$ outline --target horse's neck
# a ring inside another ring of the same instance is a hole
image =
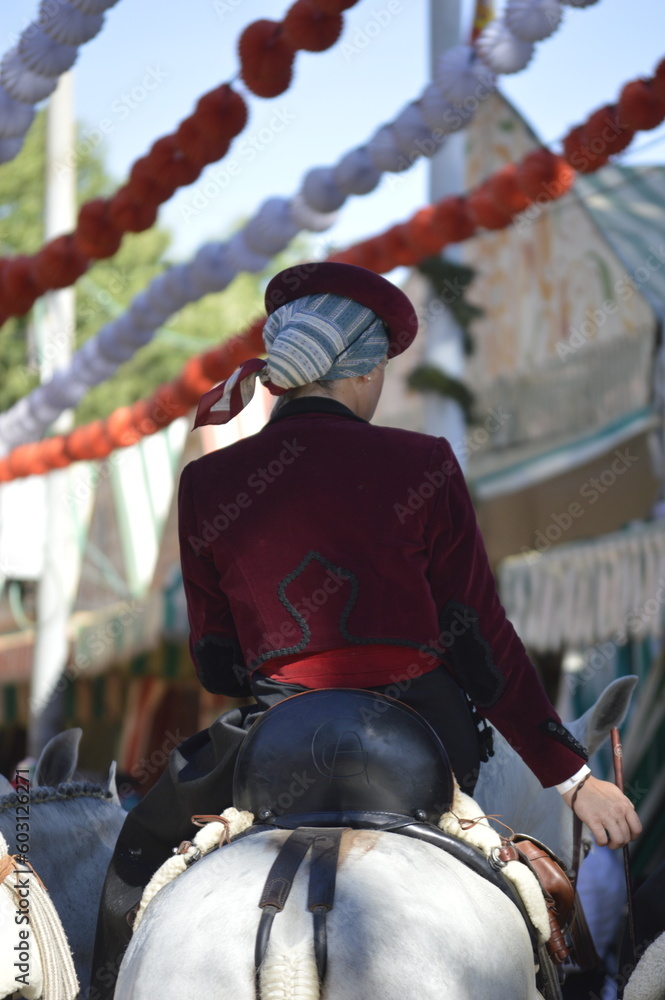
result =
[[[50,879],[53,886],[61,886],[77,877],[77,872],[84,872],[87,878],[93,873],[105,871],[121,825],[125,815],[120,807],[104,799],[91,797],[78,799],[73,802],[66,800],[47,803],[31,807],[31,832],[30,843],[32,860]]]
[[[494,736],[495,755],[481,766],[479,779],[474,795],[486,814],[496,815],[514,831],[528,834],[544,842],[567,863],[572,862],[572,816],[556,789],[544,789],[536,777],[503,737],[495,729]],[[497,829],[506,834],[510,832],[497,825]]]

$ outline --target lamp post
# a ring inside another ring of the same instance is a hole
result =
[[[47,476],[45,513],[46,523],[44,561],[37,594],[36,633],[31,681],[28,735],[28,753],[36,757],[50,737],[62,728],[62,691],[57,687],[66,665],[68,649],[67,629],[72,595],[72,546],[76,545],[74,526],[68,505],[69,473],[67,469],[51,471]],[[73,76],[70,71],[61,77],[47,109],[46,132],[44,233],[45,241],[73,230],[75,222],[75,169],[69,165],[75,142],[73,106]],[[75,326],[75,293],[73,287],[46,293],[40,308],[36,325],[41,381],[47,381],[57,369],[68,365],[71,358]],[[57,433],[67,432],[72,426],[72,411],[64,411],[51,428]]]
[[[463,378],[465,363],[463,333],[447,308],[433,308],[433,299],[429,300],[427,334],[424,362],[440,369],[455,379]],[[464,186],[464,153],[465,135],[463,131],[451,134],[439,151],[430,161],[429,190],[430,202],[437,201],[447,196],[460,193]],[[463,445],[466,427],[463,410],[456,401],[433,392],[425,394],[425,432],[446,437],[450,442],[463,469],[466,462]],[[459,43],[461,36],[461,0],[430,0],[430,56],[432,71],[439,56],[448,49]],[[461,263],[461,252],[457,246],[446,250],[447,259]]]

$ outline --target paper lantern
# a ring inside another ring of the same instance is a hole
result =
[[[665,118],[665,104],[661,101],[647,81],[643,80],[636,80],[626,84],[623,88],[617,106],[617,114],[618,120],[632,130],[649,130],[658,126]]]
[[[53,437],[47,438],[40,442],[43,461],[48,469],[61,468],[66,467],[70,462],[69,458],[65,450],[65,439],[61,434]]]
[[[436,216],[434,206],[429,205],[416,213],[407,224],[407,240],[418,254],[417,260],[438,253],[442,246],[442,238],[436,227]]]
[[[328,14],[336,14],[348,9],[356,4],[359,0],[316,0],[317,6],[324,12]]]
[[[497,19],[490,22],[482,31],[475,43],[478,54],[487,67],[495,74],[510,74],[519,72],[527,66],[533,56],[534,50],[533,42],[524,40],[515,36],[504,22]]]
[[[494,75],[485,63],[480,59],[472,46],[462,44],[453,47],[445,52],[437,61],[434,74],[434,81],[444,98],[452,104],[462,104],[466,101],[478,101],[495,89],[496,83]]]
[[[97,259],[103,259],[114,255],[120,247],[123,233],[110,220],[108,200],[100,198],[92,200],[81,207],[74,236],[74,242],[83,254],[90,258]]]
[[[239,40],[239,52],[242,78],[250,90],[258,96],[266,98],[272,98],[284,92],[290,86],[295,51],[284,35],[280,22],[264,19],[260,19],[249,25],[242,33]]]
[[[665,58],[658,64],[653,77],[650,82],[653,92],[661,102],[665,103]]]
[[[553,34],[560,25],[563,13],[559,0],[508,0],[505,11],[504,17],[506,25],[515,37],[528,42],[535,42],[546,38]]]
[[[501,229],[506,227],[511,222],[511,216],[500,207],[493,199],[487,185],[482,185],[469,194],[466,200],[468,212],[475,224],[489,230]]]
[[[470,214],[465,198],[456,196],[448,198],[434,206],[434,224],[446,243],[455,243],[468,239],[474,234],[476,227],[475,223]]]
[[[566,164],[548,149],[541,148],[527,155],[517,167],[516,178],[520,188],[533,202],[542,199],[548,200],[560,196],[571,187],[574,179],[574,174]]]
[[[519,184],[517,173],[517,166],[513,164],[508,164],[488,178],[486,185],[487,191],[496,204],[508,215],[513,216],[525,210],[532,202]]]
[[[76,60],[79,51],[76,46],[60,43],[44,32],[39,25],[32,24],[24,32],[19,41],[18,50],[21,59],[25,66],[34,73],[47,77],[58,77],[71,68]]]
[[[222,158],[228,150],[230,143],[230,136],[222,134],[218,125],[210,130],[206,128],[205,117],[196,112],[181,122],[176,132],[176,140],[185,157],[201,168]]]
[[[8,454],[6,461],[8,468],[13,478],[20,478],[44,473],[48,469],[39,443],[30,443],[19,446]]]
[[[369,193],[378,185],[381,175],[374,165],[366,149],[358,148],[347,153],[338,163],[333,170],[333,181],[336,187],[347,196],[351,194],[362,195]]]
[[[152,227],[157,219],[157,207],[154,202],[144,202],[137,199],[131,188],[128,184],[119,190],[109,201],[109,216],[114,226],[124,232],[141,232]]]
[[[103,13],[85,13],[77,9],[65,0],[60,0],[55,6],[51,0],[42,0],[39,15],[39,24],[47,34],[57,42],[69,45],[78,46],[90,40],[97,35],[103,26],[105,18]]]
[[[240,94],[233,90],[228,84],[224,84],[202,96],[197,103],[196,111],[202,116],[202,120],[208,122],[212,125],[216,124],[223,128],[224,136],[233,137],[241,133],[247,124],[248,111],[246,103]]]
[[[33,258],[23,255],[4,261],[0,274],[0,294],[11,315],[20,316],[28,312],[34,302],[44,290],[44,286],[37,282],[33,272]]]
[[[283,31],[286,38],[294,50],[303,50],[317,52],[326,50],[332,46],[340,36],[343,26],[343,19],[340,13],[325,13],[315,0],[298,0],[287,12],[283,22]]]
[[[21,142],[31,125],[35,115],[35,109],[30,105],[16,100],[10,96],[4,88],[0,86],[0,139],[20,138]]]

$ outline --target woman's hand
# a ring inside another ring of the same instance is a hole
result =
[[[583,787],[577,786],[561,796],[571,808],[576,789],[580,789],[575,802],[574,812],[590,829],[598,846],[622,847],[641,834],[642,827],[634,807],[628,798],[613,784],[588,775],[584,781]]]

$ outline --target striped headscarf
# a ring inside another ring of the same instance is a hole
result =
[[[244,363],[225,381],[203,396],[199,404],[195,424],[226,423],[240,412],[252,399],[257,376],[275,396],[318,380],[333,380],[367,374],[374,369],[385,356],[388,349],[388,333],[382,320],[370,309],[346,297],[331,293],[304,296],[276,309],[268,318],[263,330],[263,337],[267,352],[267,360],[252,359]]]

